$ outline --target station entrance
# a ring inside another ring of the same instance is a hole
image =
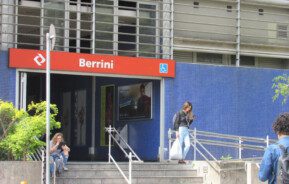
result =
[[[58,130],[53,130],[52,135],[57,132],[63,132],[65,141],[71,147],[70,160],[81,161],[108,161],[108,135],[105,131],[105,127],[110,125],[118,130],[126,141],[136,152],[143,160],[157,160],[159,143],[160,97],[160,80],[154,79],[123,78],[115,77],[93,76],[64,74],[51,74],[51,103],[56,104],[59,110],[57,120],[61,122],[61,128]],[[46,95],[46,89],[45,73],[21,72],[20,73],[25,73],[26,81],[26,106],[33,101],[33,102],[45,101]],[[125,159],[123,154],[116,144],[112,149],[114,155],[117,159],[121,160]]]
[[[129,145],[142,160],[162,160],[164,153],[164,100],[165,96],[164,91],[164,77],[175,77],[175,63],[173,60],[152,58],[130,57],[109,55],[74,53],[54,51],[50,51],[50,60],[47,60],[45,51],[41,50],[18,49],[12,48],[9,51],[9,68],[16,68],[16,106],[22,108],[26,108],[31,101],[38,102],[46,99],[46,77],[45,73],[47,61],[50,61],[51,79],[51,102],[57,105],[59,109],[57,120],[61,122],[62,126],[60,130],[54,130],[64,132],[64,137],[71,149],[70,160],[107,160],[108,150],[108,142],[105,127],[110,125],[118,130]],[[113,145],[112,154],[118,159],[123,159],[117,147]]]

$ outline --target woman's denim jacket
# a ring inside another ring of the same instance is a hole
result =
[[[259,175],[259,179],[264,182],[268,180],[268,184],[275,184],[277,183],[277,179],[276,175],[277,175],[278,164],[278,160],[281,154],[281,149],[280,151],[279,145],[283,145],[286,149],[287,148],[289,147],[289,136],[286,136],[282,138],[275,144],[273,144],[268,147],[265,152],[260,166]]]

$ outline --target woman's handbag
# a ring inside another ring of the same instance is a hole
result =
[[[176,139],[173,144],[170,150],[169,156],[170,160],[181,160],[182,158],[182,148],[180,144],[179,139]]]

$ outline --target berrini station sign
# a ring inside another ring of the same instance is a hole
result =
[[[51,51],[50,55],[51,67],[51,71],[65,71],[87,73],[97,73],[108,74],[127,75],[142,76],[165,77],[175,77],[175,60],[160,59],[150,58],[134,57],[118,56],[109,55],[91,54],[75,53],[55,51]],[[13,68],[30,69],[45,70],[46,64],[46,52],[43,50],[37,50],[19,49],[11,48],[9,51],[9,67]]]

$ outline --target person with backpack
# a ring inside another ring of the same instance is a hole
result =
[[[279,115],[275,122],[274,122],[272,127],[273,127],[274,132],[278,135],[278,139],[277,143],[271,145],[266,149],[263,157],[262,160],[259,171],[259,179],[264,182],[268,180],[268,184],[289,184],[289,173],[288,169],[289,165],[289,156],[287,152],[289,151],[289,113],[286,112]]]
[[[184,149],[182,152],[182,159],[177,162],[180,164],[186,164],[186,162],[184,160],[189,150],[190,146],[189,127],[195,118],[195,117],[193,114],[192,109],[193,107],[191,102],[187,101],[183,104],[183,105],[181,110],[175,114],[173,118],[174,130],[176,130],[176,138],[178,138],[180,143],[181,148],[184,142],[185,146]]]

